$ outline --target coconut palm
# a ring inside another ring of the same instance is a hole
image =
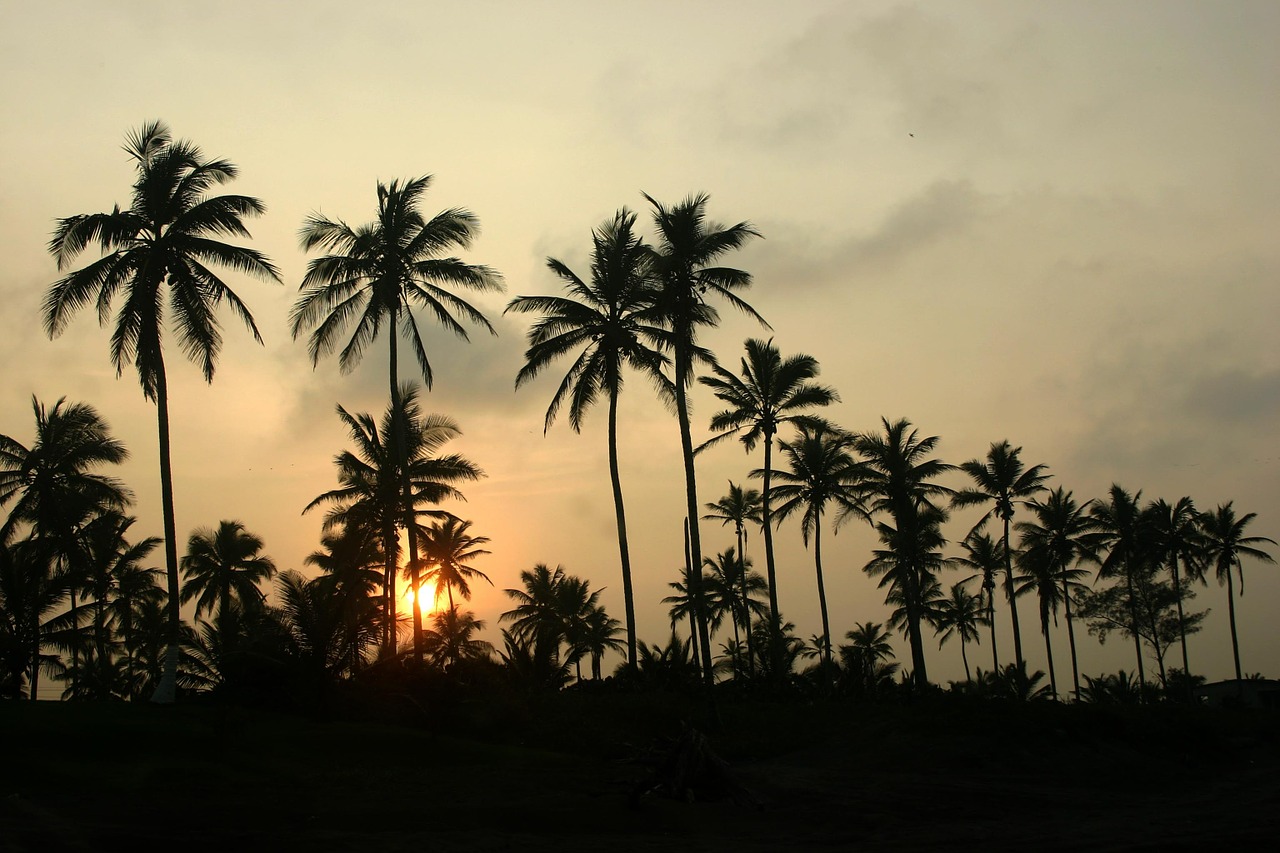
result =
[[[375,593],[384,578],[381,569],[383,559],[380,539],[355,526],[349,527],[340,525],[322,536],[322,550],[313,551],[303,562],[321,569],[325,574],[320,578],[327,596],[331,598],[341,615],[346,636],[344,644],[348,654],[346,669],[354,674],[364,662],[366,652],[377,645],[384,624],[383,599]]]
[[[648,376],[668,399],[672,393],[661,369],[670,361],[656,349],[665,341],[665,331],[655,324],[653,301],[655,293],[649,275],[650,253],[634,230],[635,214],[624,209],[594,232],[590,280],[586,282],[561,261],[549,257],[547,266],[564,282],[567,296],[520,296],[511,301],[505,310],[542,315],[529,331],[525,365],[516,376],[516,388],[527,383],[560,357],[577,353],[571,366],[560,383],[547,410],[543,431],[549,430],[559,410],[567,400],[571,428],[580,433],[586,412],[604,392],[608,398],[608,445],[610,473],[618,535],[626,618],[628,662],[637,658],[633,586],[617,448],[617,408],[626,366]]]
[[[788,422],[802,426],[816,423],[809,411],[839,400],[835,390],[812,381],[819,373],[818,361],[811,356],[799,354],[784,358],[771,340],[748,339],[745,343],[746,356],[740,362],[741,377],[718,365],[712,365],[713,374],[699,378],[728,407],[712,416],[710,426],[713,436],[699,447],[700,451],[731,436],[738,436],[747,452],[753,451],[757,443],[763,443],[764,463],[762,470],[762,523],[764,535],[767,577],[770,589],[770,618],[776,622],[778,618],[777,583],[770,508],[773,442],[779,428]]]
[[[950,489],[936,482],[936,478],[954,467],[931,456],[939,443],[936,436],[922,438],[906,418],[892,423],[882,417],[883,433],[864,433],[855,438],[854,445],[863,463],[861,492],[870,518],[887,515],[894,524],[871,521],[886,548],[878,551],[864,569],[873,574],[884,573],[883,583],[903,596],[911,647],[913,676],[918,686],[923,687],[927,682],[920,622],[925,616],[921,597],[929,577],[946,562],[937,551],[946,541],[940,532],[947,513],[933,501],[953,494]]]
[[[217,528],[199,528],[190,536],[186,555],[181,562],[184,579],[182,602],[196,601],[195,614],[197,618],[204,612],[213,613],[216,607],[218,624],[225,629],[230,629],[232,620],[232,600],[241,603],[264,600],[264,594],[257,584],[276,575],[275,562],[260,553],[264,544],[261,538],[249,532],[241,522],[233,520],[221,520]]]
[[[1059,584],[1059,578],[1053,553],[1047,549],[1031,549],[1019,551],[1016,561],[1021,577],[1015,587],[1016,594],[1020,596],[1034,593],[1037,598],[1042,634],[1045,642],[1051,693],[1056,700],[1058,694],[1050,628],[1050,616],[1056,621],[1057,609],[1063,598],[1063,592]]]
[[[447,594],[449,611],[455,608],[453,590],[457,589],[463,600],[471,600],[469,580],[482,579],[492,586],[492,582],[486,574],[468,565],[474,559],[492,553],[479,547],[490,542],[488,537],[472,535],[468,532],[472,522],[451,517],[420,530],[423,560],[432,567],[422,576],[424,580],[435,584],[435,595],[437,602],[442,594]],[[415,598],[419,592],[415,589]]]
[[[48,247],[61,272],[88,246],[96,243],[103,257],[57,280],[44,299],[44,328],[51,338],[63,333],[75,311],[93,303],[104,326],[118,295],[123,302],[111,337],[110,356],[119,376],[131,361],[138,374],[145,398],[157,404],[161,491],[169,598],[169,637],[164,676],[153,699],[160,702],[173,701],[180,636],[178,556],[171,459],[167,376],[162,344],[166,325],[171,322],[180,350],[200,366],[205,382],[211,382],[224,339],[215,310],[225,303],[258,343],[263,342],[248,308],[214,271],[218,266],[269,281],[280,281],[278,271],[262,253],[218,239],[225,237],[250,237],[243,220],[264,212],[262,202],[247,196],[209,194],[238,175],[236,167],[224,159],[207,159],[198,147],[186,140],[174,140],[165,124],[153,121],[128,136],[125,149],[134,162],[136,175],[128,208],[60,219]]]
[[[999,658],[996,646],[996,632],[994,614],[994,597],[997,572],[1004,570],[1006,566],[1003,541],[993,539],[983,531],[971,531],[961,543],[966,555],[952,558],[954,565],[972,568],[977,573],[964,580],[967,582],[976,578],[981,580],[981,587],[985,598],[986,622],[989,629],[992,648],[993,673],[1000,670]]]
[[[979,627],[986,625],[987,617],[983,614],[984,608],[981,596],[972,594],[967,591],[963,582],[952,585],[948,596],[934,606],[933,620],[935,628],[940,636],[939,648],[953,636],[958,637],[961,643],[962,659],[966,674],[966,682],[972,681],[966,653],[966,643],[979,641]]]
[[[299,234],[304,251],[320,250],[327,253],[309,262],[299,298],[289,315],[295,340],[307,329],[313,329],[307,344],[313,365],[340,346],[339,364],[344,373],[355,367],[384,324],[389,325],[389,389],[391,410],[401,409],[401,387],[398,377],[398,335],[408,336],[427,390],[432,388],[434,375],[413,307],[418,307],[459,338],[469,340],[466,329],[454,315],[497,334],[481,312],[448,288],[461,287],[480,292],[503,290],[501,278],[494,270],[440,255],[455,248],[468,248],[478,231],[478,219],[466,209],[448,209],[427,220],[418,208],[432,178],[428,176],[377,185],[378,210],[375,222],[357,227],[313,213],[306,219]],[[392,439],[400,465],[405,529],[413,527],[408,438],[397,421]],[[416,597],[413,605],[414,655],[421,661],[422,611]],[[418,545],[409,537],[410,572],[416,574]],[[341,345],[345,329],[354,325],[351,336]],[[418,577],[412,576],[413,588],[418,588]]]
[[[602,590],[591,591],[587,581],[566,573],[559,565],[553,573],[545,564],[538,564],[531,570],[522,571],[520,575],[524,590],[508,589],[504,591],[517,603],[514,608],[501,614],[500,622],[512,622],[511,634],[519,641],[536,645],[554,642],[558,661],[560,645],[567,646],[566,663],[578,666],[577,678],[581,681],[580,660],[589,650],[585,639],[591,632],[592,613],[600,607],[598,600]]]
[[[1150,533],[1162,564],[1169,568],[1177,601],[1179,632],[1184,674],[1190,673],[1187,653],[1185,615],[1183,605],[1182,572],[1193,578],[1203,576],[1202,558],[1205,544],[1200,522],[1201,516],[1190,497],[1183,497],[1171,505],[1161,498],[1151,503],[1145,509]]]
[[[117,611],[122,618],[116,623],[126,650],[126,659],[123,673],[131,682],[133,673],[131,656],[127,649],[130,625],[126,624],[128,607],[114,607],[114,603],[124,589],[128,597],[144,594],[153,594],[153,579],[159,571],[142,566],[161,541],[158,537],[147,537],[136,543],[128,542],[127,535],[137,519],[117,511],[109,511],[99,515],[82,527],[80,534],[85,562],[86,589],[94,598],[92,619],[95,660],[102,661],[109,657],[111,618]]]
[[[1201,514],[1201,523],[1205,539],[1205,557],[1208,564],[1213,566],[1219,583],[1227,586],[1233,657],[1237,682],[1243,679],[1240,663],[1232,575],[1233,568],[1240,578],[1240,595],[1243,595],[1244,587],[1242,557],[1249,557],[1272,565],[1276,562],[1271,555],[1257,546],[1267,543],[1275,546],[1277,541],[1263,536],[1244,536],[1245,529],[1257,516],[1253,512],[1237,517],[1232,501],[1218,506],[1212,513]]]
[[[896,664],[889,664],[894,655],[889,633],[882,623],[855,623],[855,628],[846,633],[846,639],[850,640],[850,644],[841,646],[839,651],[843,667],[856,682],[860,690],[867,692],[873,691],[881,681],[878,675],[890,666],[896,668]]]
[[[734,292],[750,286],[751,276],[743,270],[711,265],[723,256],[741,247],[759,233],[747,222],[725,227],[707,220],[706,209],[709,199],[705,194],[694,195],[673,206],[665,206],[646,194],[645,199],[651,203],[658,241],[652,251],[652,271],[659,290],[656,305],[671,335],[670,342],[674,363],[674,396],[681,441],[686,490],[686,517],[689,527],[689,565],[702,566],[702,551],[698,520],[698,501],[687,391],[693,381],[695,361],[708,359],[710,355],[697,344],[698,328],[717,325],[719,317],[714,307],[707,302],[708,295],[715,295],[764,324],[763,318]],[[712,656],[705,624],[698,627],[704,683],[710,687],[713,681]],[[693,597],[700,598],[699,571],[691,574]]]
[[[627,652],[626,643],[618,638],[618,634],[622,633],[621,623],[607,613],[603,607],[597,606],[585,615],[577,646],[584,653],[590,656],[592,680],[602,679],[602,656],[608,651]]]
[[[491,659],[495,648],[488,642],[474,636],[485,628],[485,622],[476,618],[472,611],[461,611],[452,605],[447,609],[439,610],[432,614],[432,625],[427,630],[424,637],[428,655],[434,664],[448,671],[463,661]]]
[[[395,577],[399,551],[397,530],[406,528],[415,529],[419,517],[448,518],[448,512],[422,508],[449,499],[465,499],[456,484],[478,480],[485,475],[481,468],[459,454],[437,454],[446,443],[462,433],[455,422],[443,415],[423,414],[418,403],[416,387],[405,384],[378,424],[369,414],[352,415],[339,405],[337,411],[357,449],[341,451],[334,459],[341,487],[319,495],[302,512],[327,504],[331,507],[325,518],[325,530],[352,527],[381,536],[385,570],[384,581],[385,616],[384,642],[390,653],[395,653]],[[410,536],[411,585],[418,589],[416,557],[417,537]],[[402,435],[403,453],[395,452],[395,435]],[[409,482],[408,492],[401,484]],[[415,597],[415,611],[420,609]]]
[[[735,653],[744,647],[739,628],[749,636],[752,617],[761,617],[768,610],[751,594],[761,592],[766,587],[763,577],[750,570],[750,560],[744,565],[738,560],[733,547],[713,557],[704,558],[703,589],[704,601],[712,634],[723,624],[724,617],[728,616],[733,627],[734,638],[732,642]],[[688,605],[688,601],[681,602],[678,596],[662,600],[678,608]],[[743,670],[740,662],[735,661],[732,668],[736,672]],[[681,592],[686,584],[672,584],[673,588]]]
[[[1074,593],[1082,588],[1079,580],[1087,574],[1075,566],[1082,561],[1096,562],[1094,522],[1087,513],[1092,501],[1077,504],[1071,492],[1060,487],[1050,492],[1044,500],[1032,499],[1024,503],[1036,520],[1018,522],[1014,529],[1019,533],[1021,551],[1027,555],[1031,565],[1056,578],[1061,587],[1057,595],[1064,607],[1071,659],[1074,694],[1078,701],[1081,688],[1074,631],[1073,607]],[[1054,675],[1050,664],[1051,681]]]
[[[1103,579],[1122,578],[1125,584],[1129,615],[1128,633],[1133,637],[1139,683],[1145,685],[1145,670],[1141,647],[1141,633],[1137,611],[1138,601],[1135,577],[1142,570],[1144,561],[1148,556],[1146,526],[1139,505],[1141,491],[1131,494],[1117,484],[1112,484],[1107,502],[1095,501],[1090,507],[1090,516],[1096,532],[1095,539],[1099,546],[1107,548],[1107,556],[1094,558],[1100,563],[1098,578]]]
[[[852,515],[866,515],[857,491],[863,471],[852,454],[853,436],[821,424],[804,424],[794,440],[780,443],[781,452],[789,468],[773,472],[780,482],[775,491],[780,503],[776,512],[779,523],[796,512],[801,512],[801,531],[806,547],[812,537],[823,633],[826,643],[824,657],[826,666],[831,667],[830,629],[822,564],[821,533],[824,512],[830,504],[835,510],[834,525],[836,529]]]
[[[975,506],[990,503],[991,507],[974,527],[980,529],[993,515],[999,517],[1003,523],[1002,539],[1005,557],[1005,591],[1009,604],[1012,623],[1016,663],[1021,666],[1023,662],[1020,628],[1017,612],[1010,541],[1010,526],[1017,506],[1045,489],[1044,483],[1051,475],[1046,474],[1044,465],[1025,466],[1020,457],[1022,447],[1012,448],[1007,440],[991,444],[985,460],[971,459],[958,466],[974,481],[974,488],[959,490],[952,496],[953,507]]]
[[[745,548],[746,544],[746,522],[762,523],[760,492],[756,489],[744,488],[729,481],[729,492],[715,502],[704,505],[709,512],[701,517],[705,520],[719,520],[724,524],[734,524],[739,566],[746,566]],[[750,572],[743,571],[738,574],[743,584],[741,591],[741,605],[743,612],[749,611],[753,603],[746,585]],[[754,647],[748,621],[744,622],[746,638],[747,670],[754,671]]]

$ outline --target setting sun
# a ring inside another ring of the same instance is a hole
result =
[[[436,611],[437,602],[435,584],[429,581],[421,581],[420,586],[422,598],[422,611],[424,615]],[[406,584],[400,598],[400,611],[411,615],[413,609],[414,593],[412,587]]]

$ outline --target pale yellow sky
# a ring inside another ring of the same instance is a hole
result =
[[[484,230],[468,259],[498,268],[509,294],[478,299],[501,335],[430,341],[438,380],[427,407],[457,418],[466,434],[456,445],[490,474],[456,510],[494,540],[484,568],[497,586],[478,590],[472,606],[493,627],[520,570],[545,561],[590,578],[615,616],[622,612],[601,409],[580,437],[560,423],[544,439],[541,418],[558,374],[515,394],[526,318],[500,316],[508,296],[556,291],[546,255],[584,270],[590,229],[623,204],[642,210],[641,190],[667,202],[706,190],[716,219],[752,221],[765,236],[734,260],[757,277],[748,299],[771,323],[780,349],[812,353],[844,400],[830,415],[852,430],[905,416],[941,440],[941,456],[960,463],[1006,437],[1082,499],[1102,495],[1114,481],[1149,498],[1191,496],[1205,509],[1227,500],[1258,515],[1254,532],[1280,539],[1280,241],[1280,176],[1273,149],[1280,132],[1280,8],[1271,2],[1198,3],[665,3],[265,4],[127,3],[0,3],[0,154],[5,165],[0,207],[0,433],[30,437],[30,395],[93,402],[134,454],[122,473],[138,494],[139,533],[159,533],[154,414],[131,374],[118,381],[108,364],[106,336],[86,314],[53,343],[40,332],[37,306],[56,273],[45,247],[55,218],[125,202],[132,173],[120,146],[127,131],[153,118],[242,168],[233,191],[261,197],[269,211],[250,230],[285,274],[284,288],[231,278],[267,338],[259,348],[227,318],[227,345],[213,386],[170,356],[179,535],[233,517],[262,535],[280,566],[297,568],[317,544],[319,521],[298,512],[335,481],[330,460],[346,439],[332,408],[379,412],[385,404],[385,341],[348,377],[329,359],[314,370],[285,323],[306,263],[295,232],[312,210],[360,224],[373,218],[375,181],[433,173],[427,209],[470,206]],[[642,639],[663,640],[667,621],[661,599],[680,562],[681,478],[675,422],[638,380],[625,393],[623,479],[629,507]],[[825,544],[833,631],[888,615],[874,582],[861,573],[873,540],[853,525]],[[1276,675],[1280,638],[1269,622],[1280,588],[1275,568],[1250,564],[1239,614],[1244,669]],[[819,631],[812,563],[791,523],[778,532],[781,609],[805,637]],[[1216,679],[1231,673],[1224,592],[1214,585],[1195,601],[1215,611],[1192,647],[1193,667]],[[726,443],[699,460],[700,498],[711,502],[761,461]],[[743,339],[763,331],[729,311],[709,342],[727,364],[736,364]],[[1085,673],[1134,667],[1127,643],[1080,642]],[[958,645],[929,653],[933,679],[962,678]],[[1033,665],[1044,666],[1033,608],[1022,622]],[[706,525],[704,551],[729,547],[732,532]],[[702,433],[715,402],[699,392],[694,422]],[[947,530],[959,540],[973,518],[961,514]],[[1054,637],[1065,679],[1065,633]]]

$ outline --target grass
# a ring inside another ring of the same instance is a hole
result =
[[[1245,841],[1274,831],[1280,748],[1275,716],[1171,707],[1137,708],[1006,704],[936,697],[907,704],[876,706],[845,701],[781,702],[725,700],[711,743],[767,806],[757,811],[725,802],[688,804],[651,798],[630,809],[626,795],[647,770],[631,760],[690,722],[706,726],[706,708],[688,697],[572,690],[557,694],[495,694],[422,711],[412,725],[317,719],[230,707],[0,702],[0,850],[145,849],[163,844],[180,850],[294,848],[314,850],[663,849],[752,850],[855,844],[863,849],[1074,847],[1129,849],[1151,842],[1215,845],[1228,833]]]

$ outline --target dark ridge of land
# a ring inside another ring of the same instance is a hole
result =
[[[570,691],[560,694],[491,696],[435,713],[418,705],[398,712],[399,723],[315,719],[232,707],[0,702],[0,852],[113,849],[407,851],[754,851],[814,849],[906,850],[1188,850],[1250,845],[1269,848],[1280,831],[1280,716],[1273,712],[1213,711],[1201,708],[1016,705],[941,696],[909,703],[723,701],[720,727],[710,730],[699,704],[680,696]],[[631,794],[652,772],[650,763],[688,722],[708,728],[708,742],[761,805],[736,805],[729,797],[674,800],[651,794],[632,804]]]

